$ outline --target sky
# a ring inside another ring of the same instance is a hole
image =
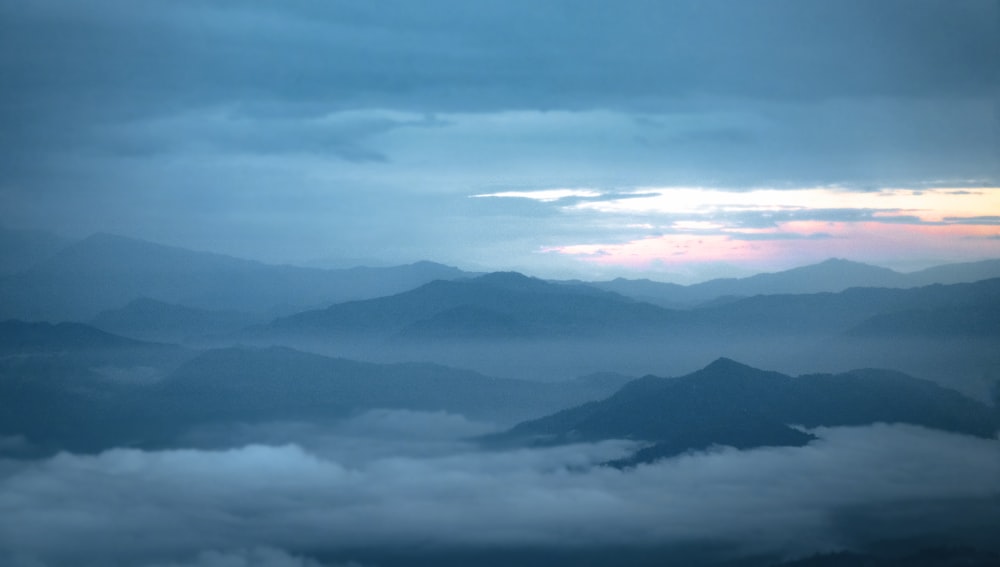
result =
[[[996,0],[797,0],[559,1],[256,1],[0,0],[0,226],[38,228],[77,238],[101,231],[272,262],[393,264],[428,259],[472,269],[514,269],[545,277],[640,277],[683,282],[780,269],[840,257],[906,270],[942,263],[1000,257],[1000,127],[998,123],[1000,9]]]

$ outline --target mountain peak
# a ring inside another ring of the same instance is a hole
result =
[[[720,357],[715,360],[705,367],[703,371],[717,372],[722,371],[734,371],[757,370],[757,369],[742,363],[736,361],[727,357]]]
[[[472,280],[481,283],[496,286],[521,289],[547,285],[544,281],[512,271],[506,272],[493,272],[478,277]]]

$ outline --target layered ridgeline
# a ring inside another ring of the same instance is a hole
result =
[[[632,382],[607,399],[589,403],[518,425],[504,433],[486,438],[493,443],[559,444],[614,439],[630,439],[648,442],[649,446],[614,465],[629,466],[719,445],[746,449],[765,446],[802,446],[815,439],[813,434],[797,428],[867,425],[880,422],[909,424],[987,438],[995,436],[999,418],[992,408],[932,383],[889,370],[858,370],[836,375],[820,374],[795,377],[754,368],[726,359],[719,359],[703,369],[680,378],[645,377]]]
[[[468,275],[455,268],[429,262],[386,268],[357,268],[332,270],[273,265],[211,253],[199,252],[107,234],[96,234],[81,241],[71,244],[20,273],[0,278],[0,319],[13,318],[36,320],[90,320],[103,311],[121,308],[131,301],[144,298],[201,309],[275,314],[292,312],[308,307],[355,299],[376,297],[403,291],[434,280]]]
[[[810,294],[826,292],[838,292],[855,287],[911,288],[937,284],[966,283],[1000,277],[1000,260],[991,260],[943,265],[909,273],[902,273],[889,269],[847,260],[833,258],[820,263],[772,273],[764,273],[742,278],[723,278],[690,285],[681,285],[641,279],[618,279],[601,282],[587,282],[592,286],[669,308],[690,308],[712,303],[722,303],[749,296],[779,294]]]
[[[202,427],[289,421],[300,423],[326,423],[371,409],[401,409],[460,414],[476,420],[509,424],[610,395],[630,379],[612,374],[595,375],[565,382],[545,383],[496,378],[434,364],[376,364],[324,357],[283,348],[224,348],[199,353],[121,338],[78,324],[82,336],[98,336],[109,345],[99,357],[94,350],[72,357],[50,337],[45,349],[0,359],[0,438],[23,439],[34,451],[44,453],[57,450],[96,451],[117,446],[179,447],[185,434]],[[34,334],[64,334],[62,326],[34,323],[43,327]],[[137,347],[148,349],[145,358],[134,354]]]
[[[325,309],[309,311],[276,320],[259,332],[265,336],[325,336],[394,338],[425,340],[474,338],[478,339],[604,336],[662,329],[676,322],[677,313],[659,307],[581,285],[554,284],[513,272],[498,272],[466,280],[436,281],[412,290],[388,297],[337,304]]]
[[[761,295],[692,310],[672,310],[582,285],[550,283],[516,273],[494,273],[472,279],[434,282],[393,296],[338,304],[277,319],[256,333],[264,337],[368,337],[418,340],[528,338],[671,336],[702,336],[714,341],[729,337],[756,337],[779,335],[830,337],[877,332],[884,334],[921,332],[908,324],[913,318],[940,319],[944,324],[936,330],[925,324],[925,333],[996,336],[1000,330],[1000,278],[971,283],[927,286],[907,289],[879,288],[853,288],[837,293]]]

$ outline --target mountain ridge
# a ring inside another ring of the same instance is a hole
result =
[[[889,370],[863,369],[836,374],[790,375],[759,369],[721,357],[700,370],[675,378],[644,377],[626,384],[612,396],[517,425],[506,432],[485,438],[485,442],[562,444],[573,442],[591,442],[606,439],[630,439],[648,442],[649,446],[627,458],[614,462],[614,466],[630,466],[693,451],[703,450],[713,445],[727,445],[742,449],[765,446],[803,446],[814,439],[814,435],[792,427],[862,426],[878,422],[902,423],[987,438],[995,436],[999,420],[991,408],[934,383]]]

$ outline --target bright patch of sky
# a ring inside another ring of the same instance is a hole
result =
[[[555,204],[561,213],[589,224],[596,218],[618,220],[625,236],[615,234],[614,224],[605,224],[605,241],[581,243],[571,242],[541,248],[543,252],[574,257],[603,267],[620,266],[635,270],[690,270],[692,265],[725,263],[752,268],[778,269],[835,257],[862,258],[878,264],[905,268],[917,249],[929,260],[937,258],[973,259],[988,256],[1000,256],[1000,187],[963,188],[887,189],[865,191],[828,188],[727,190],[686,187],[646,187],[620,193],[606,194],[591,190],[502,192],[476,196],[532,199]],[[636,229],[644,229],[648,234],[629,237]]]

